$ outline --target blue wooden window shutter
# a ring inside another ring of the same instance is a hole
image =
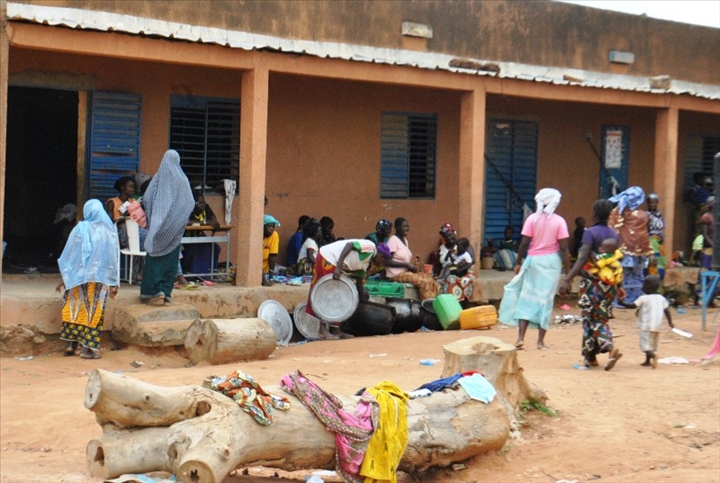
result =
[[[141,96],[135,94],[100,92],[92,92],[90,98],[90,109],[88,155],[89,175],[85,179],[90,183],[87,190],[88,198],[96,198],[104,201],[118,194],[113,186],[116,180],[122,176],[138,173],[141,135]]]

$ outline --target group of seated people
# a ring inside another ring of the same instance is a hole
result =
[[[141,204],[144,191],[151,180],[145,179],[138,192],[136,188],[136,178],[129,176],[123,176],[115,182],[114,187],[118,192],[118,196],[108,199],[105,205],[106,211],[118,228],[118,235],[121,248],[127,248],[129,244],[127,227],[125,221],[129,217],[134,203]],[[199,243],[201,244],[187,244],[183,246],[178,263],[176,287],[184,287],[193,284],[185,277],[184,273],[205,274],[216,271],[218,267],[220,248],[219,244]],[[206,202],[203,194],[198,191],[195,195],[195,206],[188,220],[188,227],[195,226],[210,226],[213,231],[220,229],[220,224],[212,209]],[[142,280],[143,258],[137,257],[132,268],[132,280],[137,281]],[[141,220],[138,227],[140,250],[144,251],[144,242],[148,231]],[[200,237],[207,236],[206,231],[189,230],[185,233],[185,237]],[[212,281],[207,278],[198,276],[196,281],[205,285],[214,285]]]
[[[409,247],[408,236],[410,227],[407,219],[401,217],[393,221],[382,219],[377,222],[374,232],[367,234],[364,240],[370,240],[381,251],[388,250],[389,256],[380,267],[373,266],[367,275],[382,280],[411,284],[416,287],[422,299],[434,298],[441,293],[451,293],[462,301],[471,299],[474,279],[472,268],[475,262],[475,255],[467,238],[458,238],[454,227],[448,222],[441,227],[438,249],[431,254],[427,263],[422,263],[419,256],[413,254]],[[333,234],[334,222],[330,217],[325,216],[318,221],[306,215],[299,217],[297,230],[287,243],[287,264],[283,273],[293,276],[317,276],[318,254],[323,254],[323,248],[337,242],[353,243],[358,240],[338,238]],[[275,271],[279,245],[279,237],[275,229],[280,224],[270,215],[265,215],[264,226],[264,240],[263,267],[266,283],[271,283],[271,276]]]

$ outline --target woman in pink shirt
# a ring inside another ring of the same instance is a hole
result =
[[[406,237],[409,231],[409,222],[404,218],[397,218],[394,223],[395,230],[395,234],[389,238],[387,245],[393,257],[385,262],[386,272],[386,277],[393,281],[412,284],[418,289],[421,299],[435,298],[439,291],[439,287],[432,276],[419,271],[417,266],[414,262],[412,253],[409,248],[408,242]]]
[[[537,348],[541,350],[547,350],[544,340],[550,321],[556,291],[562,268],[569,270],[568,230],[566,221],[554,212],[561,199],[561,192],[551,188],[544,188],[538,192],[535,198],[537,206],[536,212],[530,215],[524,223],[516,264],[514,268],[516,275],[505,287],[498,317],[504,324],[519,326],[518,339],[515,345],[517,349],[523,349],[525,333],[529,325],[539,329]]]

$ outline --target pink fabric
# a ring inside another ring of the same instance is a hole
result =
[[[411,263],[412,259],[412,253],[407,245],[397,236],[393,235],[388,240],[387,244],[392,254],[392,260],[402,263]],[[388,278],[393,278],[407,271],[407,269],[402,267],[386,267],[386,273]]]
[[[325,425],[327,430],[335,433],[337,451],[336,458],[338,472],[346,482],[361,482],[365,480],[359,474],[368,442],[374,433],[374,426],[377,422],[378,402],[366,391],[358,402],[354,415],[344,410],[342,402],[336,397],[326,392],[316,384],[308,379],[299,371],[281,377],[280,383],[281,388],[287,392],[296,396]]]
[[[539,214],[533,213],[527,219],[523,227],[522,235],[532,238],[528,252],[528,256],[534,256],[545,255],[559,252],[559,240],[570,238],[566,222],[561,216],[554,214],[549,217],[543,213]]]
[[[711,359],[713,358],[720,353],[720,326],[719,324],[717,333],[712,347],[711,348],[710,352],[701,359],[705,360]]]

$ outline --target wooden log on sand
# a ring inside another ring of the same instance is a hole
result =
[[[207,361],[213,364],[221,364],[239,361],[261,360],[266,358],[275,350],[277,337],[271,326],[263,320],[258,318],[238,318],[236,319],[198,319],[188,328],[185,340],[185,347],[192,362],[196,364],[202,361]]]
[[[262,427],[231,398],[200,386],[160,387],[122,375],[97,369],[89,376],[84,405],[95,414],[104,431],[101,436],[90,441],[86,450],[87,463],[93,477],[114,478],[123,474],[167,471],[175,474],[179,483],[220,483],[234,468],[259,465],[291,471],[303,469],[335,468],[335,437],[299,400],[276,387],[266,387],[267,392],[286,395],[291,402],[290,411],[275,411],[273,424]],[[409,442],[400,464],[400,471],[412,472],[435,466],[444,467],[482,453],[501,449],[507,440],[509,432],[508,416],[498,398],[488,405],[471,399],[464,391],[460,390],[408,401]],[[352,412],[358,398],[340,397],[346,410]]]
[[[505,399],[514,411],[523,400],[531,399],[545,404],[547,397],[542,389],[527,381],[517,359],[517,349],[512,345],[492,337],[478,336],[456,341],[444,346],[445,362],[442,377],[447,377],[468,371],[477,371],[482,373],[485,377]]]

